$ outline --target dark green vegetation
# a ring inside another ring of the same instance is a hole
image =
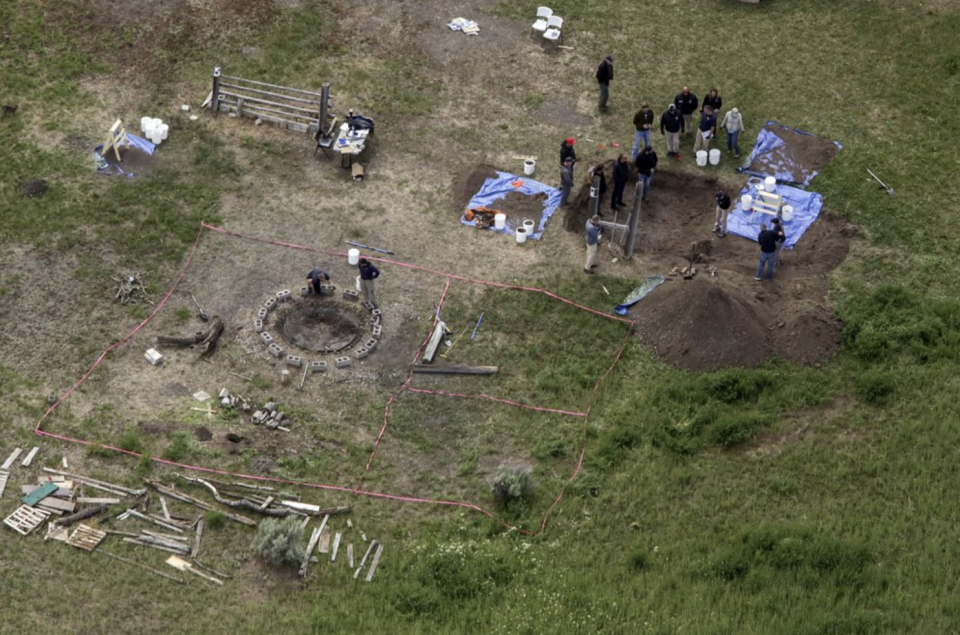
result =
[[[196,584],[182,587],[63,548],[1,532],[0,564],[5,580],[0,632],[275,633],[694,633],[707,635],[955,633],[960,629],[960,505],[957,347],[960,331],[957,151],[960,17],[952,4],[763,0],[758,6],[715,0],[667,4],[563,0],[552,7],[566,18],[574,51],[536,77],[510,79],[524,85],[507,135],[526,135],[545,157],[567,130],[537,120],[534,110],[558,92],[592,105],[594,64],[609,51],[618,57],[613,114],[595,125],[613,139],[642,97],[663,104],[684,82],[701,89],[713,83],[748,116],[748,142],[766,117],[841,140],[846,148],[813,184],[833,208],[862,229],[849,258],[833,277],[831,298],[846,323],[843,351],[824,367],[800,368],[776,360],[756,370],[693,374],[661,367],[632,339],[619,366],[599,390],[589,423],[478,405],[465,415],[481,423],[447,455],[437,437],[403,424],[425,417],[443,423],[461,406],[406,394],[397,405],[392,439],[370,477],[373,485],[396,481],[391,449],[447,460],[443,474],[413,479],[418,494],[460,492],[489,495],[489,475],[506,457],[536,466],[534,499],[510,518],[533,530],[587,441],[586,462],[539,538],[508,531],[481,514],[356,499],[356,514],[380,529],[388,548],[374,585],[353,584],[342,568],[300,588],[281,570],[261,568],[246,558],[251,534],[218,516],[208,516],[209,537],[236,578],[222,590]],[[0,99],[47,106],[0,122],[0,242],[52,247],[78,258],[77,278],[101,279],[103,251],[126,263],[175,268],[196,236],[199,218],[214,219],[221,194],[236,191],[243,159],[271,153],[259,147],[225,148],[213,131],[189,127],[172,163],[129,183],[122,179],[87,180],[90,136],[59,116],[94,100],[80,80],[117,71],[128,45],[123,32],[100,38],[90,2],[37,3],[22,1],[0,3]],[[350,3],[302,2],[300,8],[260,12],[245,35],[263,54],[250,62],[237,53],[245,42],[195,39],[165,42],[149,52],[148,73],[206,86],[212,49],[239,74],[270,76],[280,83],[314,85],[331,76],[379,107],[394,124],[386,139],[403,139],[401,119],[460,97],[457,85],[440,83],[432,61],[411,46],[376,46],[364,57],[336,45],[335,32]],[[450,319],[476,315],[478,305],[504,317],[481,342],[523,381],[519,399],[553,407],[586,408],[593,385],[623,341],[625,327],[519,294],[503,293],[480,301],[452,295]],[[7,370],[15,352],[3,351],[0,371],[4,444],[32,445],[32,425],[46,408],[33,379]],[[120,447],[173,460],[206,459],[184,431],[160,447],[137,433],[118,431]],[[597,307],[610,304],[600,290],[581,291],[579,282],[547,273],[553,263],[533,268],[538,284]],[[481,116],[452,132],[464,152],[480,150],[496,131]],[[126,464],[131,483],[151,467],[93,445],[86,454],[112,471]],[[332,468],[305,460],[279,466],[284,477],[317,477]],[[42,200],[22,197],[16,186],[33,177],[50,180],[51,190]],[[498,14],[531,22],[536,3],[500,3]],[[70,346],[100,351],[117,332],[105,328]],[[90,428],[119,419],[107,408],[66,424]],[[898,190],[891,198],[865,177],[868,166]],[[544,332],[524,330],[525,311],[543,318]],[[0,302],[25,281],[0,277]],[[353,469],[370,448],[353,447],[343,461]],[[380,403],[368,406],[374,427]],[[157,87],[156,102],[170,101]]]

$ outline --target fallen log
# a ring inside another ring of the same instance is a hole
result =
[[[273,508],[267,507],[260,503],[243,498],[235,500],[231,500],[221,497],[217,489],[210,483],[203,479],[187,477],[180,474],[175,475],[189,482],[201,484],[208,489],[219,503],[235,508],[243,508],[250,509],[269,516],[278,517],[285,517],[296,513],[291,509],[276,507]]]
[[[157,343],[161,345],[181,347],[192,347],[199,344],[200,355],[203,356],[213,352],[218,340],[225,328],[222,320],[217,316],[213,316],[210,323],[210,327],[205,331],[199,332],[192,336],[188,337],[158,336]]]
[[[56,526],[65,527],[79,521],[98,514],[104,511],[108,508],[108,505],[103,504],[95,507],[89,508],[58,520],[54,523]]]
[[[148,480],[146,482],[160,493],[170,498],[193,505],[207,511],[212,511],[222,513],[226,518],[245,525],[252,526],[257,526],[256,521],[242,516],[223,511],[205,502],[164,486],[157,482]]]
[[[498,373],[498,366],[430,366],[414,364],[411,368],[414,373],[423,374],[453,374],[476,375],[490,375]]]

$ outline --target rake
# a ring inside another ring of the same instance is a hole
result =
[[[887,185],[883,182],[868,168],[865,169],[871,176],[880,186],[883,189],[891,196],[895,196],[895,190]]]

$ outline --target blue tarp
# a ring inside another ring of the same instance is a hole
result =
[[[618,305],[614,310],[618,315],[624,316],[628,314],[628,309],[648,294],[657,287],[664,283],[665,279],[663,275],[654,275],[652,276],[645,276],[644,282],[633,290],[625,299],[622,304]]]
[[[487,178],[480,190],[468,203],[468,209],[484,206],[496,209],[496,201],[502,200],[511,192],[518,192],[525,195],[534,196],[543,193],[546,197],[543,202],[543,209],[539,223],[535,227],[534,231],[528,238],[537,239],[541,237],[547,221],[556,211],[559,205],[561,194],[558,189],[528,178],[515,175],[510,173],[497,171],[497,177]],[[494,227],[489,227],[493,231],[499,231],[506,234],[515,234],[517,228],[521,226],[523,219],[511,218],[508,213],[506,220],[506,227],[502,230],[498,230]],[[476,221],[466,221],[461,215],[461,224],[475,226]]]
[[[745,167],[738,168],[738,172],[759,176],[773,176],[780,182],[805,188],[817,174],[817,166],[806,166],[799,163],[795,158],[788,144],[776,134],[776,129],[786,130],[797,134],[818,137],[814,134],[779,124],[771,120],[761,130]],[[839,142],[831,141],[839,149],[844,148]]]
[[[115,172],[128,178],[133,178],[134,174],[125,170],[118,164],[109,163],[106,158],[102,156],[103,144],[96,146],[94,153],[94,160],[96,170],[101,173],[111,173]],[[126,138],[131,146],[149,155],[153,155],[156,145],[145,139],[129,133],[127,133]]]
[[[823,197],[819,193],[806,191],[801,189],[780,184],[775,192],[783,198],[783,204],[793,207],[791,220],[782,220],[786,237],[785,247],[792,248],[799,240],[803,234],[817,218],[823,205]],[[757,186],[762,180],[752,177],[741,192],[741,197],[736,200],[728,219],[728,232],[753,240],[759,235],[759,225],[764,222],[769,226],[773,216],[758,212],[754,213],[744,212],[741,201],[743,194],[749,194],[753,199],[757,199]]]

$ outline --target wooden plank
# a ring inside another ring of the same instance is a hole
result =
[[[22,448],[16,448],[8,457],[0,467],[0,470],[8,470],[20,455],[22,452]]]
[[[322,533],[318,550],[320,554],[324,554],[329,553],[331,540],[331,532],[328,530],[324,530]]]
[[[305,577],[306,575],[309,562],[311,555],[320,537],[321,530],[317,528],[314,528],[309,542],[300,566],[299,573],[299,577]]]
[[[181,571],[188,571],[202,578],[223,586],[223,581],[203,573],[195,569],[190,562],[176,556],[172,556],[166,560],[166,563]]]
[[[125,538],[121,538],[121,542],[141,546],[149,547],[170,553],[181,555],[185,555],[182,551],[166,547],[162,545],[146,542],[136,538],[123,537]]]
[[[383,546],[381,543],[377,548],[377,549],[365,580],[367,583],[371,582],[373,578],[379,563],[383,550]]]
[[[160,538],[175,541],[179,543],[189,543],[191,540],[191,538],[187,536],[178,536],[145,530],[141,530],[141,534]]]
[[[336,532],[333,543],[331,559],[331,562],[335,562],[337,556],[340,543],[342,536],[342,532]]]
[[[107,536],[106,532],[94,528],[81,523],[73,532],[66,542],[75,547],[88,551],[93,551]]]
[[[242,91],[279,98],[283,100],[306,104],[314,107],[308,111],[315,114],[315,119],[319,114],[319,110],[321,103],[320,99],[314,100],[305,99],[298,97],[290,96],[268,91],[226,83],[220,83],[221,89],[226,88],[231,88]],[[221,95],[228,94],[232,94],[225,91],[221,90]],[[245,100],[249,97],[242,96]]]
[[[359,565],[355,571],[353,578],[356,579],[358,578],[360,573],[365,565],[368,558],[372,550],[376,548],[378,541],[376,540],[372,540],[369,545]]]
[[[76,504],[72,502],[62,500],[52,497],[48,497],[36,503],[36,506],[49,511],[55,511],[72,514],[76,509]]]
[[[223,511],[203,501],[181,493],[166,487],[154,481],[148,481],[149,484],[160,493],[176,500],[182,501],[208,511],[215,511],[221,513],[227,518],[236,522],[250,526],[256,526],[257,522],[243,516]]]
[[[184,530],[171,524],[160,521],[132,509],[128,509],[125,513],[126,515],[133,516],[162,527],[182,534]]]
[[[45,484],[38,486],[22,498],[23,503],[30,506],[34,506],[41,501],[51,495],[58,490],[58,485],[51,483],[45,483]]]
[[[161,494],[159,498],[164,518],[168,521],[171,520],[167,505],[166,500]]]
[[[0,471],[0,498],[2,498],[4,492],[6,487],[9,476],[9,473],[5,471]]]
[[[314,96],[321,97],[320,93],[278,85],[252,80],[241,78],[234,76],[220,75],[221,79],[243,82],[249,84],[273,88]]]
[[[141,496],[146,493],[146,489],[133,489],[118,485],[67,472],[44,467],[43,472],[71,478],[84,484],[106,491],[111,491],[124,495]]]
[[[80,504],[101,505],[111,505],[118,504],[122,501],[118,498],[108,498],[86,497],[78,497],[76,502]]]
[[[353,543],[348,543],[347,548],[347,560],[348,568],[352,569],[354,566],[354,552]]]
[[[71,489],[59,486],[57,488],[50,496],[68,500],[72,498],[73,493]],[[21,487],[21,494],[28,495],[35,491],[42,486],[38,485],[25,485]]]
[[[435,356],[439,345],[445,333],[445,324],[441,321],[437,321],[434,327],[434,330],[422,356],[422,363],[431,363]]]
[[[183,584],[184,580],[181,578],[176,577],[131,560],[116,555],[99,549],[96,553],[99,553],[125,563],[142,568],[157,575],[174,581]]]
[[[28,454],[21,464],[22,467],[28,467],[31,465],[32,461],[40,449],[39,446],[34,446]]]
[[[453,374],[476,375],[490,375],[498,373],[498,366],[427,366],[415,364],[410,367],[414,373],[423,374]]]
[[[275,499],[275,497],[271,495],[265,500],[261,506],[260,505],[259,511],[262,511],[266,509]]]
[[[199,552],[201,541],[203,531],[204,523],[203,519],[200,519],[197,524],[195,535],[195,540],[190,554],[191,558],[196,558]]]

